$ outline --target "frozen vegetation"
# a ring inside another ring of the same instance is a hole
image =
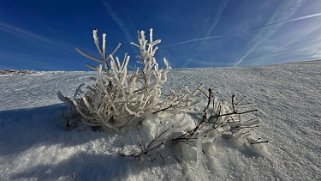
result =
[[[320,180],[321,166],[321,87],[320,83],[321,75],[321,61],[307,62],[259,67],[172,70],[168,75],[168,80],[163,89],[164,94],[170,90],[178,90],[187,85],[191,88],[195,88],[201,83],[213,89],[213,95],[229,101],[233,94],[247,97],[259,111],[254,113],[262,121],[254,133],[259,137],[269,140],[269,143],[250,147],[234,140],[221,137],[216,138],[213,143],[203,145],[204,155],[195,149],[186,146],[186,151],[181,152],[185,160],[148,158],[139,160],[118,155],[120,151],[134,148],[135,139],[128,134],[118,134],[112,131],[93,131],[89,127],[82,125],[66,131],[64,115],[65,105],[57,98],[56,93],[58,89],[67,96],[72,96],[80,84],[93,82],[88,78],[96,76],[97,72],[36,72],[32,74],[8,74],[0,75],[0,101],[0,180],[153,180],[304,180]],[[160,118],[150,116],[145,119],[146,127],[154,129],[149,123]],[[198,117],[189,116],[172,118],[176,120],[192,121]],[[196,143],[196,148],[201,144]]]

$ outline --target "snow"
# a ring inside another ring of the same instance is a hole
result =
[[[24,75],[15,74],[5,75],[0,75],[0,180],[321,180],[321,61],[311,61],[298,63],[257,67],[192,69],[174,70],[169,74],[169,80],[165,86],[165,92],[182,89],[186,85],[191,89],[195,88],[201,83],[212,88],[216,96],[229,100],[232,94],[247,96],[259,111],[256,115],[262,120],[259,127],[256,131],[256,135],[269,140],[269,144],[259,144],[252,146],[241,143],[231,139],[216,139],[211,143],[203,144],[204,154],[200,154],[196,148],[191,148],[187,145],[181,144],[181,154],[185,161],[179,163],[176,159],[153,160],[145,159],[140,161],[130,158],[119,156],[118,152],[132,146],[128,141],[135,142],[135,137],[119,135],[113,132],[94,131],[84,126],[65,131],[63,114],[64,106],[55,95],[58,90],[71,97],[78,85],[84,82],[90,82],[89,77],[97,74],[93,72],[40,72]],[[153,130],[157,130],[157,126],[150,121],[158,118],[149,117],[143,125]],[[189,120],[194,118],[187,117],[183,120]],[[178,116],[177,120],[183,119]]]

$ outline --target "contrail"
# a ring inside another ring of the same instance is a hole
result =
[[[45,44],[48,45],[52,46],[54,44],[51,40],[47,38],[32,32],[26,30],[0,21],[0,31],[3,31],[11,34],[17,37],[19,37],[33,41],[35,41],[35,40]]]
[[[129,43],[130,41],[131,43],[132,39],[127,29],[122,21],[117,15],[112,8],[112,6],[106,1],[101,1],[104,6],[106,9],[108,13],[116,23],[125,35],[126,38]]]
[[[42,43],[44,45],[50,48],[54,47],[57,48],[61,49],[65,51],[69,51],[74,53],[73,48],[74,46],[70,44],[63,41],[57,40],[58,39],[48,38],[46,37],[19,27],[14,26],[9,24],[5,22],[1,22],[0,20],[0,31],[3,31],[8,33],[14,36],[34,42]]]
[[[212,39],[220,38],[223,37],[218,35],[216,36],[210,36],[211,33],[216,26],[219,21],[222,14],[226,6],[229,2],[231,0],[227,0],[220,4],[220,5],[214,19],[214,21],[210,27],[209,28],[205,36],[206,37],[200,38],[196,38],[171,44],[164,46],[165,47],[170,47],[180,45],[196,42],[201,41]]]
[[[209,37],[211,36],[213,31],[216,27],[221,18],[221,16],[226,7],[230,0],[223,0],[219,5],[215,15],[213,21],[209,27],[206,26],[207,25],[207,21],[205,24],[206,27],[205,27],[207,30],[205,35],[203,36],[205,37]],[[195,46],[192,45],[190,46],[188,51],[195,50],[195,52],[191,57],[191,58],[186,59],[186,60],[182,66],[184,67],[190,63],[199,53],[201,50],[206,44],[204,40],[208,40],[209,39],[201,38],[200,39],[201,32],[196,39],[192,39],[198,41],[203,41],[203,42],[196,46],[198,47],[196,49]],[[210,17],[207,19],[209,20],[212,18]],[[190,43],[189,41],[186,43]],[[218,36],[215,37],[218,38]],[[193,40],[192,42],[194,42]]]
[[[209,36],[215,28],[219,21],[224,10],[226,6],[229,2],[231,0],[227,0],[225,1],[221,4],[220,5],[216,14],[214,20],[213,24],[210,26],[207,32],[207,35],[205,36]]]
[[[210,36],[201,38],[197,38],[184,41],[183,41],[176,43],[163,46],[165,47],[170,47],[180,45],[191,43],[201,41],[212,39],[215,39],[223,37],[219,35],[215,36]]]
[[[303,16],[296,18],[281,22],[274,23],[268,24],[264,26],[251,29],[249,30],[261,29],[266,28],[272,26],[281,25],[294,22],[303,20],[312,18],[316,17],[320,17],[321,15],[321,13],[314,13],[316,14],[312,14],[304,16]]]
[[[258,46],[276,32],[276,30],[283,24],[281,23],[277,23],[269,29],[262,29],[252,38],[251,43],[250,41],[251,46],[245,53],[234,65],[235,66],[236,66],[243,62],[251,53],[255,51]],[[267,26],[275,23],[270,23],[272,22],[277,22],[275,21],[280,20],[282,21],[279,21],[284,23],[290,21],[294,21],[294,19],[290,20],[286,20],[294,14],[300,6],[302,2],[303,1],[297,1],[297,3],[293,5],[292,0],[291,3],[281,4],[270,19],[268,23],[266,24]]]

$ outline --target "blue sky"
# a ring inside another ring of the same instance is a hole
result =
[[[165,56],[174,68],[262,65],[317,59],[321,58],[321,1],[317,0],[206,0],[199,1],[191,0],[124,0],[70,1],[54,0],[0,0],[0,69],[66,70],[87,70],[84,64],[92,62],[77,53],[74,49],[77,47],[95,54],[95,47],[92,40],[92,29],[97,28],[100,33],[107,32],[107,45],[111,51],[120,41],[123,45],[117,55],[121,58],[126,51],[131,55],[131,66],[135,64],[134,56],[138,51],[128,43],[136,40],[138,30],[145,30],[154,29],[154,36],[162,40],[158,54],[159,60]]]

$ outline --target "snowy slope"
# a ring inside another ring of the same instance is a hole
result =
[[[165,90],[182,88],[185,84],[192,89],[201,83],[213,88],[216,96],[229,99],[232,94],[243,95],[249,97],[259,110],[258,117],[263,120],[257,132],[258,135],[271,141],[265,146],[267,150],[265,154],[255,154],[243,147],[219,139],[207,149],[202,168],[196,166],[192,161],[180,164],[174,161],[168,160],[162,163],[145,160],[139,161],[118,156],[117,151],[123,146],[122,137],[114,133],[95,132],[82,127],[68,131],[64,130],[64,121],[62,114],[64,107],[56,97],[58,89],[70,97],[80,83],[89,82],[88,78],[96,72],[40,72],[28,75],[0,75],[0,180],[168,180],[314,180],[321,180],[321,61],[308,62],[260,67],[174,70],[170,75]]]

